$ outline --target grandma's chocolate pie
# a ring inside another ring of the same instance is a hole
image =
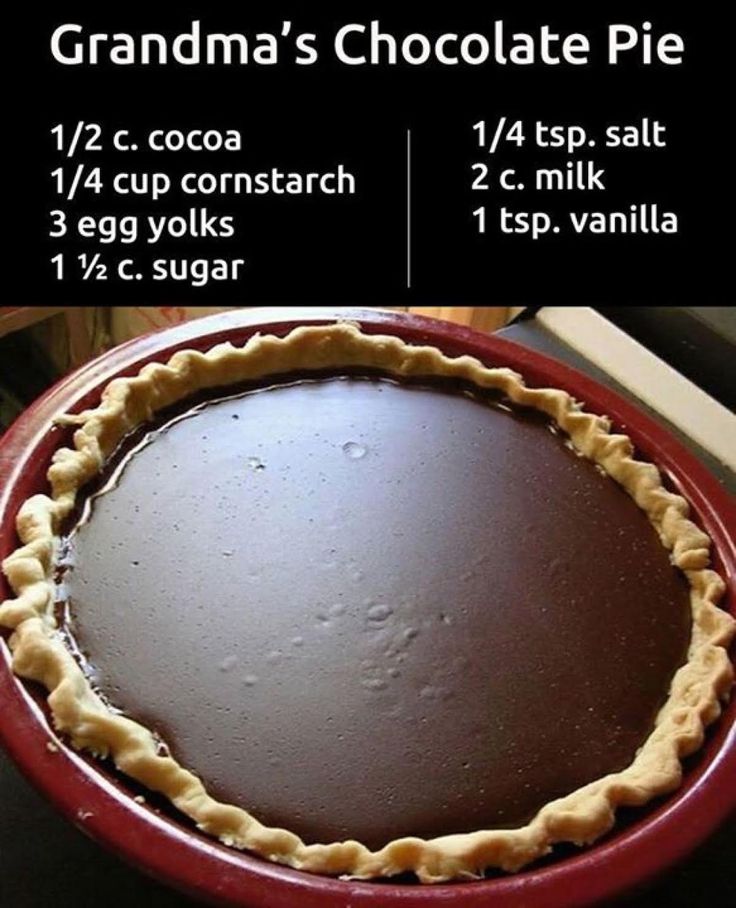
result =
[[[0,605],[0,624],[13,628],[14,670],[47,686],[55,725],[77,746],[112,758],[121,771],[166,796],[202,829],[229,844],[301,869],[368,879],[412,870],[424,882],[475,877],[491,866],[516,871],[563,841],[590,843],[611,827],[617,806],[641,804],[679,785],[682,757],[697,748],[730,688],[733,672],[725,650],[735,624],[717,605],[724,583],[709,567],[709,538],[688,519],[688,504],[664,487],[656,467],[634,459],[631,441],[557,389],[529,389],[515,373],[341,324],[295,329],[284,338],[255,336],[241,349],[224,343],[205,353],[185,351],[108,385],[97,408],[59,418],[76,428],[73,449],[58,449],[48,473],[52,494],[28,499],[17,518],[21,546],[2,565],[17,597]]]

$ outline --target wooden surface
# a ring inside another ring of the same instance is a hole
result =
[[[70,367],[75,368],[88,360],[93,353],[91,337],[87,322],[87,309],[83,307],[52,307],[29,306],[25,307],[0,307],[0,337],[31,327],[53,317],[64,316],[68,334]]]
[[[480,331],[494,331],[506,324],[510,315],[508,307],[466,307],[448,306],[446,307],[408,307],[408,311],[414,314],[443,319],[453,323],[467,326]]]
[[[43,307],[28,306],[24,307],[0,307],[0,337],[15,331],[24,329],[51,317],[64,313],[64,307]]]

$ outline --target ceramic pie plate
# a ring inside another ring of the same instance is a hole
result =
[[[736,703],[731,703],[707,736],[704,747],[687,762],[683,784],[673,795],[643,809],[621,813],[613,832],[586,850],[559,848],[553,858],[514,875],[498,875],[488,880],[422,887],[410,884],[352,882],[293,871],[227,848],[191,829],[155,798],[135,801],[140,791],[103,766],[64,746],[50,729],[42,691],[22,683],[10,672],[8,648],[3,638],[0,668],[0,738],[27,777],[78,827],[138,867],[196,897],[215,904],[235,906],[405,906],[461,903],[465,905],[518,905],[521,894],[529,906],[569,906],[596,903],[649,878],[683,856],[721,822],[736,805]],[[205,350],[227,339],[240,346],[256,331],[283,335],[298,324],[325,323],[337,315],[357,320],[366,333],[392,333],[409,343],[434,345],[450,356],[469,354],[492,366],[508,366],[524,375],[529,386],[552,386],[569,391],[592,412],[604,413],[633,440],[643,458],[654,462],[675,489],[689,499],[698,522],[713,540],[713,563],[730,588],[722,605],[733,613],[736,557],[733,535],[736,522],[733,503],[715,479],[676,440],[627,401],[572,369],[510,341],[433,320],[389,312],[305,309],[301,310],[243,310],[219,315],[126,343],[64,379],[28,409],[0,441],[0,514],[2,558],[16,547],[13,519],[21,502],[45,487],[45,474],[52,451],[66,440],[63,429],[48,429],[53,415],[86,409],[112,377],[134,374],[148,361],[166,361],[177,349],[192,348]],[[3,578],[0,600],[11,594]]]

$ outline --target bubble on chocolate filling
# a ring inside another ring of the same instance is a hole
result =
[[[375,604],[370,606],[367,612],[367,618],[369,622],[376,624],[383,623],[393,614],[393,610],[390,606],[383,604]]]
[[[347,457],[352,460],[356,460],[361,459],[366,456],[368,449],[365,445],[356,442],[350,441],[342,445],[342,450]]]

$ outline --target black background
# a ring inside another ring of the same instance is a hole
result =
[[[732,179],[728,171],[727,30],[715,10],[703,3],[680,12],[673,4],[592,3],[580,9],[550,3],[541,11],[523,3],[449,3],[436,10],[384,3],[300,4],[279,3],[183,4],[164,13],[161,5],[98,4],[93,8],[70,2],[43,9],[27,3],[5,28],[5,55],[11,62],[6,91],[6,216],[10,237],[4,275],[10,303],[245,303],[306,302],[396,304],[618,303],[718,303],[729,299]],[[357,176],[358,194],[352,197],[205,197],[126,200],[107,193],[60,204],[48,173],[63,162],[49,131],[55,123],[81,120],[114,129],[180,128],[238,128],[244,135],[243,153],[101,154],[76,159],[111,170],[163,170],[174,175],[190,170],[331,169],[341,161]],[[667,124],[667,149],[594,149],[597,166],[607,167],[607,192],[478,194],[470,191],[471,163],[482,159],[494,166],[565,166],[566,153],[512,148],[490,160],[476,150],[471,125],[482,117],[492,124],[499,116],[583,125],[599,136],[609,123],[637,123],[644,115]],[[507,31],[536,31],[543,22],[562,32],[579,31],[589,36],[592,52],[589,66],[443,66],[349,67],[335,61],[331,39],[339,25],[373,19],[399,37],[408,32],[478,31],[491,35],[493,19],[504,19]],[[293,66],[290,42],[278,66],[62,66],[52,59],[48,42],[55,26],[74,21],[88,32],[162,32],[171,36],[189,29],[192,18],[201,18],[202,31],[277,32],[284,17],[293,19],[293,32],[317,32],[320,61],[312,66]],[[48,211],[61,206],[69,213],[180,213],[192,206],[206,206],[211,213],[236,215],[237,234],[232,240],[171,242],[154,246],[98,246],[94,240],[50,240]],[[56,280],[49,259],[58,252],[101,251],[110,262],[120,257],[244,257],[248,263],[242,280],[193,288],[183,283]],[[490,215],[501,201],[516,209],[573,210],[627,210],[630,204],[652,202],[679,215],[679,235],[640,236],[501,236]],[[615,22],[637,25],[649,19],[655,34],[673,31],[685,38],[683,65],[639,65],[634,54],[614,68],[606,63],[606,25]],[[406,288],[406,197],[405,144],[407,127],[413,139],[412,287]],[[471,211],[485,201],[489,210],[488,234],[479,236]]]

